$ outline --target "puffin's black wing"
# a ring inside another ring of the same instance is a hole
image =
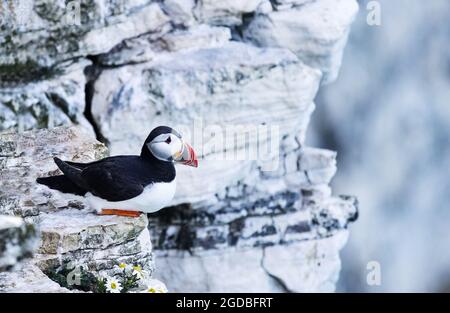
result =
[[[67,178],[79,187],[90,192],[99,197],[109,201],[121,201],[136,197],[141,194],[148,182],[144,181],[139,174],[142,172],[142,165],[138,158],[130,156],[124,156],[120,157],[110,157],[102,160],[84,164],[83,163],[65,162],[55,157],[55,162]]]
[[[64,175],[56,175],[58,176],[42,177],[36,179],[37,183],[45,185],[50,188],[65,193],[75,194],[76,195],[83,196],[88,192],[84,189],[75,184],[68,178]]]
[[[82,179],[86,184],[89,190],[95,195],[109,201],[121,201],[136,197],[143,192],[144,188],[141,182],[132,175],[129,175],[126,170],[126,166],[123,164],[117,164],[117,162],[102,162],[86,168],[82,170],[81,175]]]

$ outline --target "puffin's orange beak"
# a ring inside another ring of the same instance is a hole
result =
[[[182,149],[174,158],[175,161],[180,163],[186,165],[194,167],[198,167],[198,162],[196,154],[194,150],[189,144],[185,143],[181,144],[183,145]]]

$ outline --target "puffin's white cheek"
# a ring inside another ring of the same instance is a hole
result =
[[[171,155],[169,145],[163,142],[164,143],[156,143],[152,145],[151,150],[151,151],[156,158],[163,160],[168,160],[168,159]]]
[[[177,141],[170,145],[171,151],[171,156],[172,156],[181,151],[182,147],[181,141],[177,140]]]

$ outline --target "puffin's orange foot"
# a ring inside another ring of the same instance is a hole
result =
[[[102,209],[99,215],[113,215],[131,217],[139,217],[141,214],[141,212],[136,211],[132,211],[116,209]]]

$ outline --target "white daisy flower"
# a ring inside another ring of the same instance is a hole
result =
[[[122,287],[120,283],[117,279],[110,277],[108,277],[107,280],[106,284],[106,288],[107,292],[112,293],[120,293],[122,289]]]
[[[156,279],[150,279],[149,278],[148,283],[146,290],[143,292],[148,293],[166,293],[168,292],[167,288],[164,283]]]
[[[132,267],[133,268],[132,275],[134,275],[139,279],[144,279],[144,274],[145,272],[140,265],[137,265]]]
[[[121,271],[125,270],[125,272],[130,273],[128,272],[132,272],[133,268],[131,265],[127,264],[122,262],[115,266],[115,269],[119,271],[119,272],[123,272]]]

